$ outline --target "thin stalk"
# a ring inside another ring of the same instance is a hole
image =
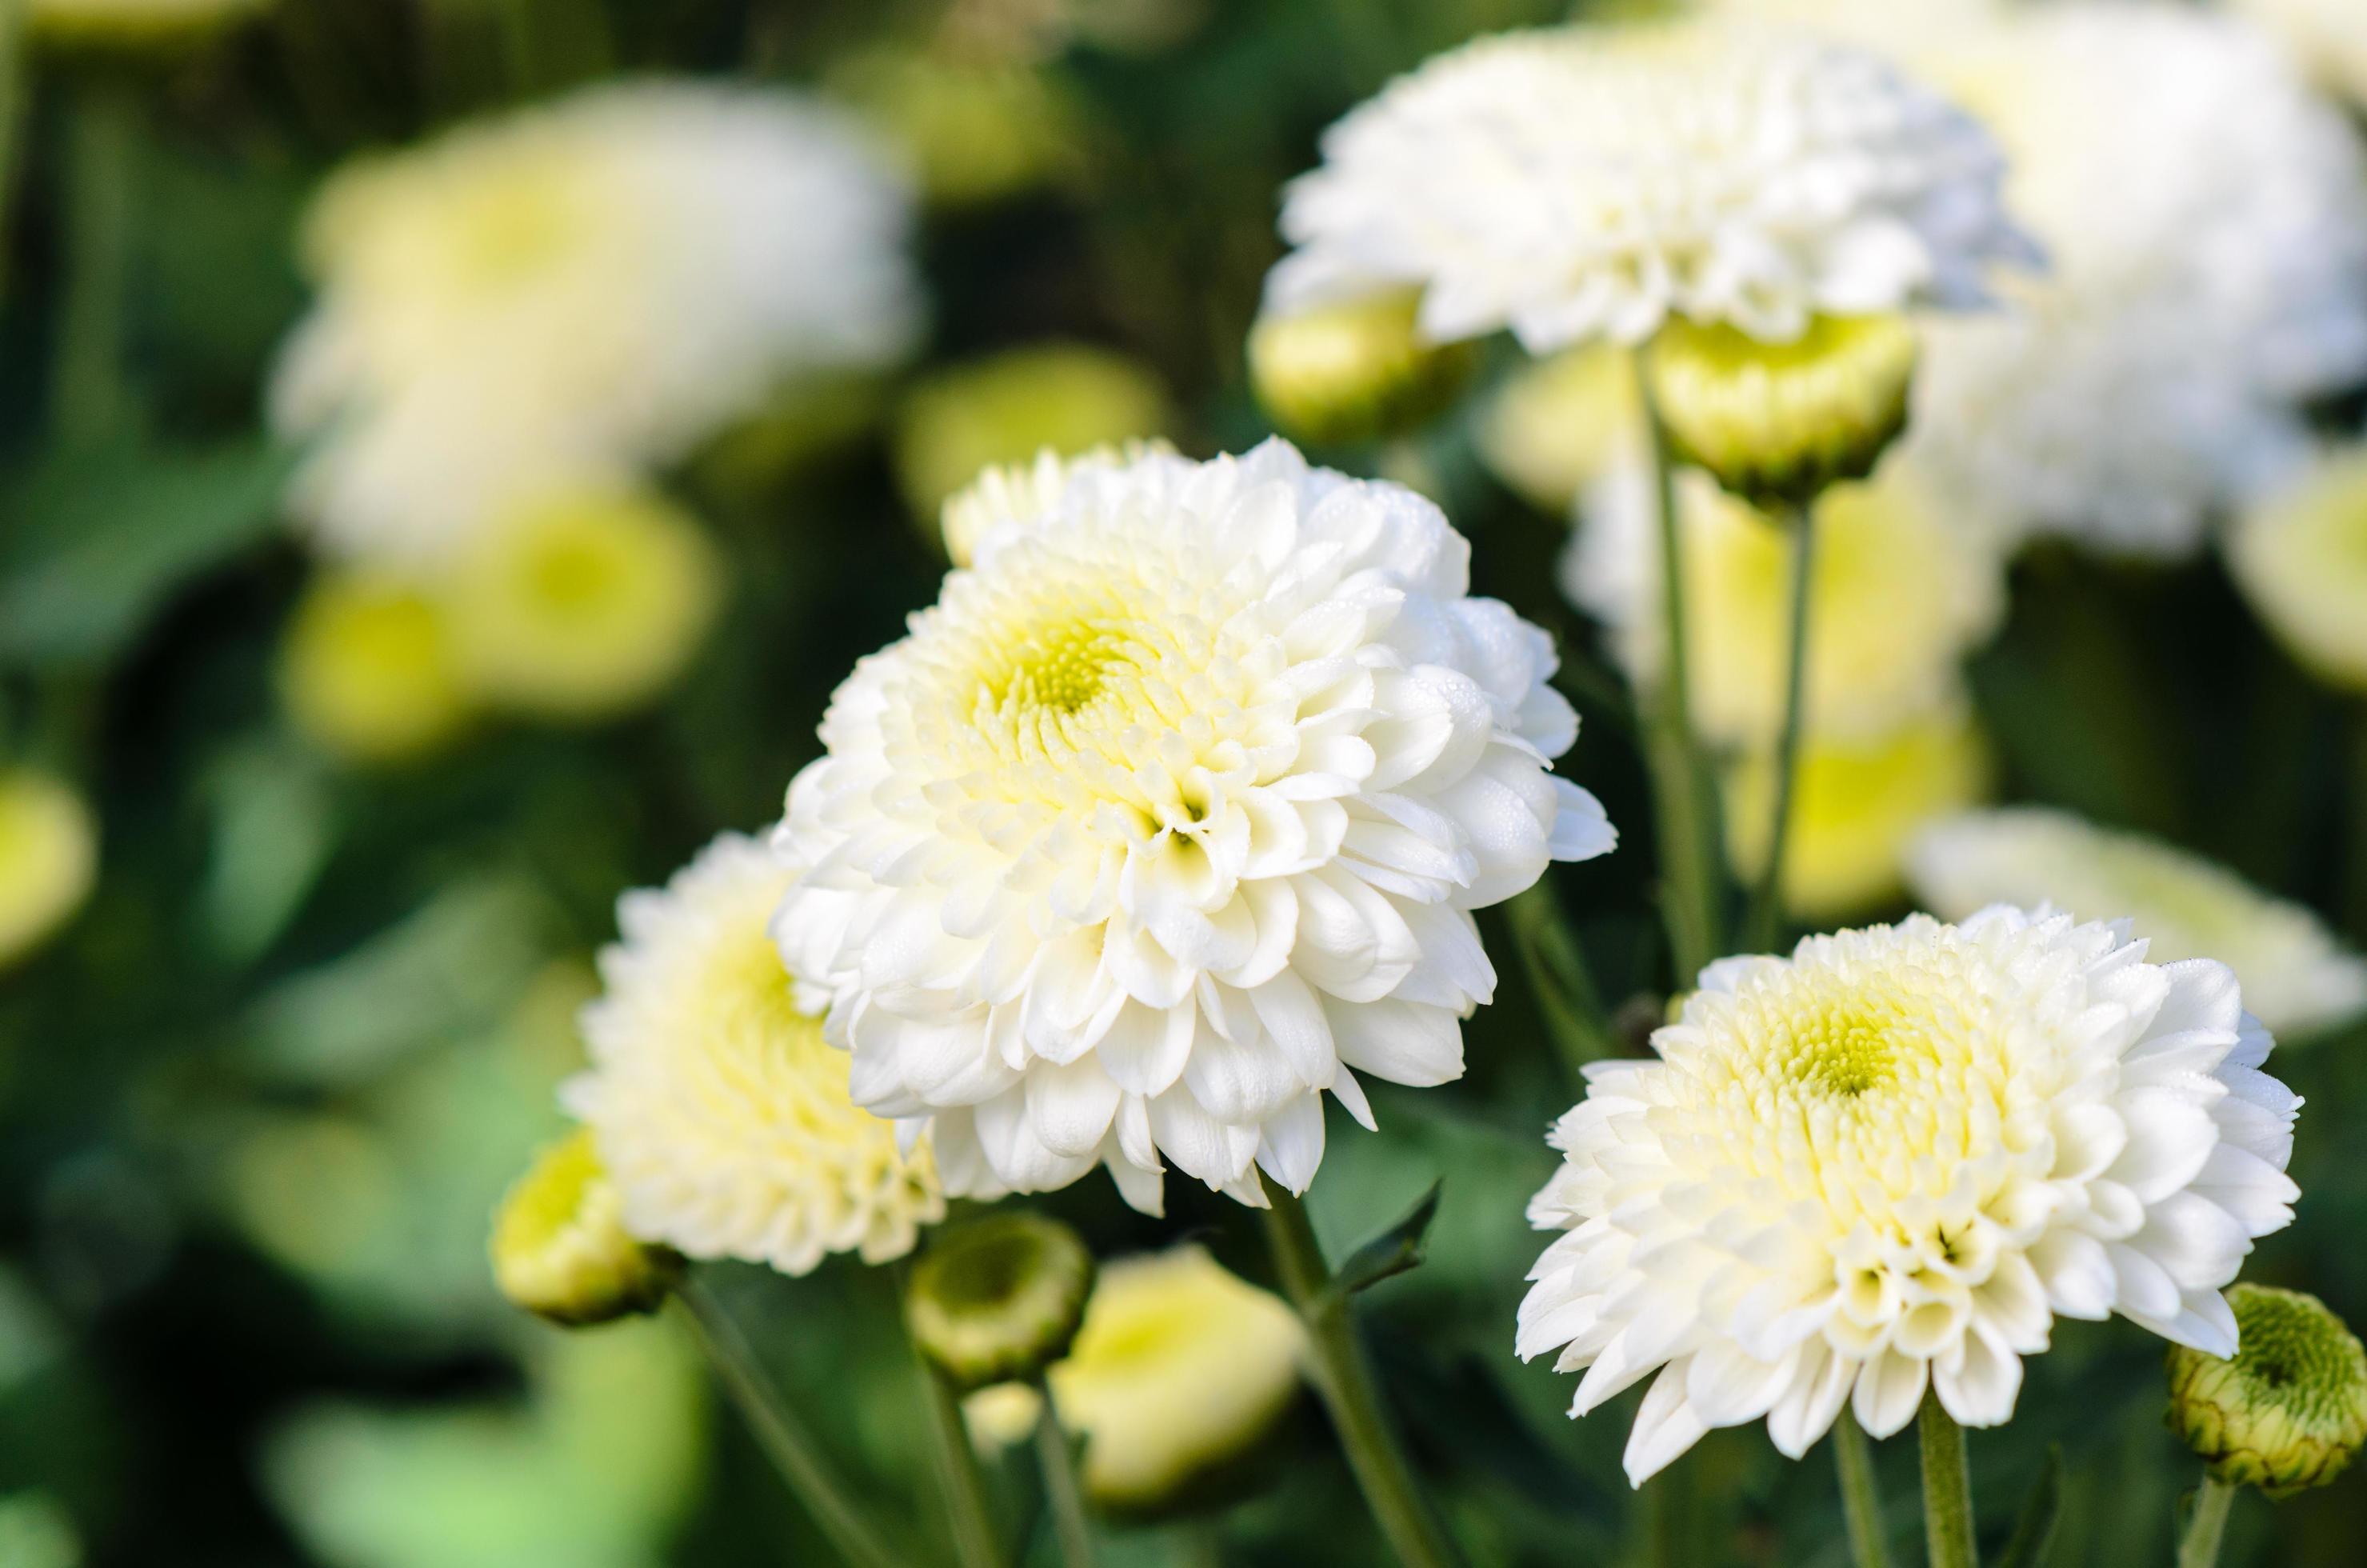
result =
[[[133,401],[126,378],[126,323],[135,201],[135,161],[138,142],[137,103],[119,85],[93,81],[78,85],[67,110],[64,193],[66,280],[50,392],[50,425],[56,442],[79,449],[101,444],[129,423]]]
[[[692,1278],[680,1289],[677,1298],[700,1346],[762,1448],[819,1528],[845,1560],[858,1568],[897,1568],[912,1559],[893,1550],[873,1528],[813,1435],[799,1423],[765,1376],[752,1346],[704,1284]]]
[[[1695,1560],[1692,1548],[1697,1528],[1697,1491],[1690,1454],[1679,1457],[1646,1484],[1642,1499],[1646,1511],[1648,1561],[1651,1568],[1685,1568]]]
[[[1833,1425],[1832,1437],[1852,1568],[1891,1568],[1877,1481],[1874,1473],[1871,1443],[1852,1415],[1845,1409]]]
[[[962,1568],[1002,1568],[1003,1555],[993,1522],[986,1487],[965,1422],[960,1399],[951,1383],[933,1367],[920,1360],[935,1465],[956,1548],[956,1558]]]
[[[1271,1204],[1264,1216],[1266,1234],[1285,1291],[1307,1325],[1313,1355],[1313,1377],[1365,1499],[1394,1554],[1408,1568],[1443,1568],[1455,1561],[1452,1547],[1424,1498],[1381,1399],[1345,1295],[1332,1288],[1333,1279],[1301,1200],[1271,1184],[1265,1189]]]
[[[24,54],[26,0],[0,0],[0,297],[6,293],[13,233],[18,137],[24,116],[26,74]]]
[[[1764,865],[1760,869],[1743,937],[1745,951],[1771,951],[1778,940],[1783,913],[1782,875],[1797,785],[1798,758],[1804,724],[1806,672],[1809,647],[1815,547],[1815,517],[1813,506],[1794,506],[1781,518],[1790,538],[1792,557],[1789,637],[1782,726],[1773,760],[1773,790]]]
[[[1963,1430],[1942,1406],[1935,1393],[1928,1393],[1918,1415],[1929,1568],[1977,1568],[1972,1494]]]
[[[2214,1568],[2220,1554],[2223,1538],[2237,1490],[2236,1486],[2206,1471],[2176,1560],[2176,1568]]]
[[[1036,1439],[1045,1491],[1065,1568],[1089,1568],[1093,1560],[1091,1531],[1083,1504],[1071,1441],[1059,1418],[1054,1395],[1048,1381],[1039,1375],[1035,1381],[1040,1403]]]
[[[1575,1091],[1583,1093],[1585,1065],[1618,1055],[1621,1042],[1606,1016],[1561,902],[1548,881],[1542,880],[1507,903],[1505,911],[1548,1039],[1559,1054]]]
[[[1635,371],[1650,439],[1660,564],[1663,658],[1657,691],[1651,694],[1646,716],[1647,758],[1653,784],[1663,884],[1662,903],[1679,983],[1684,986],[1721,951],[1721,878],[1704,769],[1692,725],[1682,553],[1670,444],[1647,375],[1642,347],[1634,356]]]

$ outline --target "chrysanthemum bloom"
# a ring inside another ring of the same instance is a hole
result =
[[[281,660],[280,685],[290,719],[304,735],[341,756],[363,763],[397,763],[432,754],[459,734],[477,709],[458,674],[445,612],[427,590],[402,576],[365,570],[331,570],[313,582],[291,619]]]
[[[1048,447],[1037,451],[1033,460],[984,468],[970,483],[946,499],[941,512],[941,537],[949,559],[955,566],[969,566],[980,540],[992,528],[1005,523],[1029,524],[1053,509],[1079,472],[1088,470],[1111,472],[1129,466],[1149,453],[1172,453],[1172,446],[1155,439],[1100,445],[1072,455],[1064,455]]]
[[[1048,1382],[1063,1425],[1083,1439],[1082,1483],[1095,1503],[1123,1510],[1151,1510],[1169,1505],[1257,1448],[1297,1401],[1307,1341],[1301,1321],[1281,1299],[1241,1281],[1195,1245],[1123,1260],[1104,1267],[1070,1353],[1049,1370]],[[968,1406],[973,1429],[989,1441],[1014,1443],[1033,1430],[1040,1404],[1022,1385],[1002,1384],[973,1395]]]
[[[1805,699],[1809,722],[1825,739],[1863,743],[1937,709],[1955,690],[1962,657],[1996,630],[2005,607],[2003,562],[1993,540],[1964,521],[1915,472],[1893,462],[1869,483],[1837,485],[1818,498]],[[1689,614],[1687,631],[1693,721],[1704,737],[1746,748],[1768,744],[1783,728],[1793,551],[1788,534],[1767,517],[1721,492],[1704,474],[1689,469],[1678,474],[1677,508]],[[1630,672],[1648,684],[1659,677],[1666,645],[1659,608],[1659,562],[1648,473],[1632,470],[1596,488],[1563,562],[1563,585],[1571,599],[1613,629],[1614,649]]]
[[[807,871],[784,903],[775,928],[791,967],[829,1006],[830,1038],[853,1051],[855,1100],[917,1127],[934,1122],[938,1163],[953,1193],[1056,1188],[1105,1161],[1130,1202],[1156,1211],[1165,1162],[1252,1205],[1264,1202],[1253,1165],[1302,1192],[1321,1158],[1324,1091],[1371,1125],[1357,1072],[1408,1085],[1436,1085],[1461,1074],[1460,1020],[1491,994],[1495,979],[1469,914],[1533,884],[1549,861],[1603,854],[1614,837],[1596,801],[1550,770],[1576,736],[1573,711],[1547,682],[1557,663],[1547,636],[1499,603],[1467,597],[1467,547],[1434,506],[1406,490],[1316,470],[1280,441],[1205,464],[1153,453],[1120,469],[1082,468],[1051,510],[1030,524],[995,528],[903,640],[862,663],[835,696],[821,732],[829,753],[794,781],[777,845]]]
[[[910,196],[862,132],[839,112],[781,91],[648,81],[601,86],[352,167],[332,178],[307,222],[303,262],[322,290],[316,310],[288,347],[273,392],[280,429],[319,442],[296,499],[333,545],[377,554],[434,551],[502,498],[515,464],[604,460],[627,466],[671,460],[786,384],[808,376],[877,366],[900,355],[917,325],[917,284],[906,251]]]
[[[1088,345],[1058,343],[1029,346],[936,373],[914,388],[899,415],[895,446],[897,476],[911,506],[921,517],[935,517],[946,500],[990,466],[1023,463],[1048,448],[1061,456],[1161,434],[1170,419],[1165,392],[1151,369],[1126,356]]]
[[[2367,105],[2367,15],[2351,0],[2232,0],[2233,9],[2250,16],[2282,40],[2321,86],[2361,105]]]
[[[1566,516],[1584,493],[1615,474],[1637,469],[1649,459],[1634,365],[1628,353],[1604,343],[1565,351],[1516,369],[1487,401],[1474,429],[1479,457],[1505,483],[1544,512]]]
[[[447,615],[458,670],[472,693],[505,708],[566,720],[594,720],[636,707],[670,684],[698,646],[721,600],[723,574],[715,550],[696,520],[653,492],[609,483],[579,481],[553,490],[534,492],[491,519],[436,585]]]
[[[2036,8],[1931,60],[1931,70],[1996,131],[2012,159],[2009,199],[2049,253],[2048,274],[2005,283],[2008,310],[1929,324],[1906,449],[1942,491],[2013,534],[2060,534],[2116,552],[2167,557],[2192,551],[2214,513],[2251,494],[2298,457],[2305,436],[2300,403],[2367,376],[2367,162],[2339,112],[2309,93],[2282,54],[2252,27],[2182,6],[2098,4]]]
[[[2240,516],[2227,540],[2226,553],[2237,582],[2262,620],[2296,658],[2325,678],[2354,690],[2367,691],[2367,447],[2325,459]]]
[[[271,0],[31,0],[25,17],[37,40],[74,46],[116,47],[178,43],[198,39],[239,18],[260,11]]]
[[[2047,1348],[2054,1318],[2122,1315],[2176,1342],[2223,1356],[2237,1349],[2237,1322],[2222,1294],[2257,1237],[2289,1223],[2297,1189],[2285,1175],[2297,1098],[2260,1069],[2272,1042],[2243,1008],[2235,976],[2216,962],[2151,965],[2125,928],[1995,907],[1957,926],[1927,918],[1804,940],[1792,957],[1721,960],[1653,1041],[1658,1059],[1591,1066],[1589,1096],[1559,1120],[1553,1138],[1567,1162],[1529,1207],[1538,1229],[1564,1231],[1535,1265],[1517,1337],[1523,1358],[1558,1349],[1558,1369],[1585,1369],[1571,1412],[1580,1416],[1658,1369],[1626,1449],[1626,1472],[1639,1485],[1710,1429],[1764,1418],[1776,1447],[1796,1459],[1829,1428],[1846,1401],[1872,1436],[1897,1432],[1931,1389],[1958,1423],[1993,1426],[2011,1415],[2026,1357]]]
[[[1596,338],[1639,343],[1672,316],[1733,324],[1762,341],[1795,338],[1818,313],[1874,314],[1920,301],[1955,307],[1981,301],[1984,266],[2029,255],[1997,203],[2002,163],[1977,124],[1868,54],[1794,33],[1701,22],[1631,28],[1574,27],[1498,35],[1434,59],[1345,118],[1324,137],[1324,165],[1289,187],[1280,226],[1296,249],[1269,278],[1267,308],[1279,314],[1410,287],[1422,290],[1421,328],[1433,341],[1455,341],[1506,328],[1539,354]]]
[[[592,1129],[631,1233],[697,1258],[737,1258],[802,1275],[832,1253],[855,1252],[874,1264],[909,1253],[921,1225],[941,1219],[945,1207],[926,1144],[900,1153],[893,1128],[851,1103],[845,1057],[823,1042],[820,1021],[801,1010],[765,926],[791,876],[757,841],[730,833],[716,839],[662,891],[629,892],[617,906],[623,941],[600,955],[605,994],[582,1018],[593,1068],[566,1086],[564,1104]]]
[[[1806,736],[1798,761],[1781,884],[1784,910],[1805,924],[1819,924],[1878,910],[1897,898],[1904,885],[1906,858],[1919,830],[1987,798],[1992,769],[1982,734],[1963,702],[1956,700],[1874,736],[1839,742]],[[1772,748],[1761,747],[1742,756],[1727,772],[1724,795],[1728,842],[1738,870],[1756,877],[1768,854],[1773,795]]]
[[[2239,1346],[2229,1359],[2179,1346],[2169,1353],[2169,1425],[2225,1483],[2256,1485],[2276,1499],[2330,1482],[2347,1468],[2367,1437],[2367,1350],[2337,1315],[2313,1295],[2246,1282],[2226,1293],[2240,1331]]]
[[[98,835],[95,818],[82,797],[59,778],[29,767],[0,768],[0,968],[25,957],[82,907],[96,880]]]
[[[2271,895],[2213,862],[2154,838],[2102,828],[2068,812],[2040,808],[2017,808],[1961,815],[1931,825],[1909,854],[1910,874],[1919,898],[1942,918],[1961,918],[1994,903],[2051,905],[2082,917],[2109,913],[2124,915],[2156,963],[2211,956],[2231,968],[2241,983],[2247,1007],[2279,1035],[2313,1030],[2343,1021],[2367,1008],[2367,960],[2343,948],[2313,912]]]

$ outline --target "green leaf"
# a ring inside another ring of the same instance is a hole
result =
[[[2044,1465],[2023,1503],[2013,1534],[1995,1568],[2038,1568],[2048,1549],[2061,1510],[2063,1458],[2060,1444],[2050,1445]]]
[[[1397,1221],[1356,1249],[1342,1266],[1328,1290],[1342,1300],[1420,1266],[1424,1259],[1425,1237],[1437,1211],[1443,1190],[1443,1178],[1433,1182],[1421,1199]]]
[[[49,666],[105,660],[122,652],[163,604],[181,586],[268,536],[276,525],[289,455],[259,441],[198,451],[111,449],[55,458],[24,474],[0,493],[0,513],[10,520],[0,548],[0,660]]]

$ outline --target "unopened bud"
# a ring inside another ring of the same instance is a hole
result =
[[[1066,1225],[1030,1211],[1014,1211],[991,1216],[938,1234],[912,1269],[905,1305],[908,1326],[920,1351],[957,1387],[968,1389],[1035,1377],[1067,1352],[1080,1324],[1094,1276],[1093,1259],[1082,1242]]]
[[[569,1326],[588,1326],[657,1310],[671,1291],[684,1267],[677,1254],[637,1241],[622,1225],[622,1199],[604,1171],[587,1128],[546,1149],[504,1199],[496,1216],[490,1252],[497,1282],[505,1297],[524,1310]]]
[[[1287,434],[1310,443],[1331,444],[1371,439],[1403,432],[1441,411],[1462,391],[1477,358],[1468,344],[1430,344],[1418,330],[1419,294],[1409,290],[1285,314],[1262,316],[1249,335],[1248,358],[1252,385],[1261,405]]]
[[[2367,1352],[2338,1316],[2315,1297],[2296,1291],[2240,1283],[2226,1292],[2238,1326],[2238,1353],[2225,1360],[2180,1346],[2169,1353],[2169,1426],[2202,1457],[2214,1474],[2231,1484],[2251,1483],[2274,1499],[2325,1483],[2345,1469],[2367,1436]]]

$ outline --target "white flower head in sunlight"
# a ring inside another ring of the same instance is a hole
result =
[[[1931,69],[1995,131],[2012,162],[2007,196],[2051,258],[2047,276],[2002,281],[2006,310],[1929,324],[1906,451],[1942,488],[2012,535],[2061,535],[2115,553],[2163,557],[2192,552],[2215,513],[2282,477],[2306,451],[2301,403],[2367,377],[2367,160],[2339,111],[2312,95],[2273,43],[2240,19],[2176,6],[2098,4],[2035,9],[1953,48]]]
[[[1532,1270],[1516,1346],[1523,1358],[1557,1349],[1557,1369],[1584,1372],[1571,1411],[1581,1416],[1657,1369],[1627,1445],[1625,1468],[1638,1485],[1713,1428],[1764,1419],[1776,1448],[1796,1459],[1827,1431],[1845,1403],[1875,1437],[1899,1431],[1931,1389],[1957,1422],[1994,1426],[2013,1414],[2026,1357],[2047,1349],[2055,1318],[2124,1316],[2179,1344],[2225,1357],[2237,1349],[2237,1324],[2223,1295],[2256,1238],[2288,1224],[2297,1190],[2286,1175],[2297,1097],[2260,1069],[2271,1044],[2225,965],[2204,960],[2155,966],[2126,927],[1996,906],[1956,926],[1926,917],[1804,940],[1791,957],[1721,960],[1653,1041],[1658,1058],[1592,1065],[1588,1094],[1554,1129],[1566,1163],[1529,1206],[1534,1225],[1560,1233]]]
[[[524,460],[667,462],[798,378],[883,365],[901,354],[917,330],[919,290],[906,249],[912,203],[905,185],[849,119],[792,93],[659,81],[604,85],[554,103],[455,130],[423,146],[354,165],[331,178],[307,220],[302,259],[321,293],[287,349],[273,389],[274,419],[284,433],[319,441],[297,498],[315,524],[350,546],[406,527],[409,513],[468,511],[443,499],[448,438],[471,498],[499,477],[498,456],[514,449]]]
[[[2238,978],[2247,1007],[2279,1035],[2315,1030],[2367,1012],[2367,960],[2344,949],[2318,917],[2305,906],[2271,896],[2210,860],[2155,838],[2103,828],[2069,812],[2042,808],[2014,808],[1954,815],[1926,829],[1907,856],[1910,880],[1926,906],[1943,917],[1960,918],[1991,903],[2051,904],[2076,915],[2124,915],[2156,962],[2208,956],[2227,964]]]
[[[629,892],[618,903],[621,941],[600,955],[605,994],[583,1011],[583,1028],[593,1066],[565,1087],[566,1108],[589,1125],[632,1234],[697,1258],[734,1258],[803,1275],[832,1253],[853,1252],[876,1264],[910,1252],[921,1225],[942,1218],[945,1206],[926,1145],[900,1152],[894,1128],[851,1102],[846,1057],[823,1042],[821,1021],[801,1010],[766,926],[790,875],[758,840],[730,833],[717,838],[662,890]]]
[[[1370,1126],[1358,1075],[1433,1085],[1462,1073],[1461,1019],[1491,995],[1495,979],[1470,914],[1532,885],[1550,861],[1602,855],[1614,837],[1596,801],[1551,771],[1577,733],[1547,635],[1498,602],[1468,596],[1468,547],[1434,506],[1403,488],[1310,468],[1288,444],[1272,440],[1247,456],[1196,462],[1154,451],[1124,465],[1082,464],[1048,510],[989,530],[903,640],[862,662],[833,699],[821,731],[828,753],[794,780],[777,845],[800,875],[775,923],[783,953],[852,1055],[855,1100],[933,1135],[950,1193],[1057,1188],[1104,1163],[1131,1203],[1156,1210],[1166,1163],[1251,1205],[1264,1202],[1254,1167],[1302,1192],[1321,1159],[1325,1091]]]
[[[1876,314],[1916,302],[1955,308],[1980,302],[1988,265],[2033,256],[1999,205],[2003,162],[1979,125],[1871,54],[1794,32],[1709,21],[1627,27],[1567,27],[1489,37],[1431,61],[1347,116],[1325,135],[1323,165],[1288,187],[1280,227],[1296,247],[1269,278],[1268,309],[1282,313],[1411,286],[1423,290],[1421,326],[1436,342],[1478,336],[1508,327],[1534,353],[1598,338],[1637,343],[1671,316],[1731,324],[1763,340],[1795,338],[1815,314]]]
[[[1048,448],[1040,450],[1032,461],[992,466],[983,470],[972,483],[947,498],[941,511],[941,531],[947,556],[957,567],[970,565],[979,542],[991,528],[1002,523],[1026,524],[1052,510],[1078,473],[1122,469],[1152,451],[1172,451],[1163,440],[1134,440],[1118,445],[1101,444],[1070,457]]]

